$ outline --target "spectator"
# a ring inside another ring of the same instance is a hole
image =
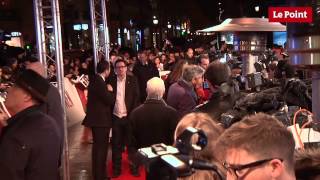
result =
[[[135,65],[133,69],[133,73],[137,78],[139,84],[140,96],[140,101],[141,103],[145,101],[147,95],[146,92],[146,84],[148,80],[154,77],[159,77],[159,72],[157,68],[154,63],[150,60],[149,61],[145,51],[140,51],[138,54],[138,60]]]
[[[197,64],[196,60],[194,56],[194,52],[192,48],[188,48],[186,52],[185,60],[186,60],[189,65],[193,64]]]
[[[248,180],[252,179],[267,180],[273,179],[276,180],[295,180],[294,165],[294,150],[295,146],[293,136],[278,120],[268,115],[261,113],[251,116],[244,117],[240,122],[235,123],[220,136],[217,143],[217,147],[222,148],[221,151],[225,157],[220,160],[225,159],[224,167],[227,169],[227,179],[239,179]]]
[[[201,86],[196,87],[196,91],[199,99],[199,104],[201,104],[207,101],[211,95],[211,93],[208,84],[206,78]],[[199,58],[199,66],[206,70],[210,62],[209,60],[209,56],[206,54],[201,54]]]
[[[168,104],[173,107],[178,111],[179,117],[181,117],[190,112],[196,107],[198,99],[195,90],[194,91],[195,86],[196,86],[203,83],[203,75],[204,71],[201,67],[194,65],[189,65],[187,66],[186,66],[183,72],[182,77],[179,81],[170,86],[168,93],[167,100]]]
[[[25,70],[25,71],[17,75],[14,85],[8,89],[8,92],[5,104],[11,116],[7,121],[8,125],[4,128],[0,138],[0,177],[7,180],[11,179],[20,180],[28,179],[37,180],[57,180],[59,177],[59,165],[60,155],[63,143],[55,120],[42,112],[39,106],[47,100],[46,96],[49,88],[49,84],[46,79],[45,79],[35,72],[31,70]],[[3,119],[8,117],[5,113],[1,113],[1,118]]]
[[[169,57],[168,61],[165,62],[164,66],[164,70],[171,71],[175,68],[175,65],[177,61],[175,55],[173,51],[172,51],[170,52],[169,53]]]
[[[188,64],[184,61],[178,61],[175,67],[171,73],[170,71],[170,73],[165,81],[166,88],[166,92],[165,96],[166,98],[169,89],[171,85],[177,82],[178,82],[179,79],[181,79],[184,67]]]
[[[201,56],[200,54],[199,61],[199,66],[201,66],[205,71],[209,65],[210,61],[209,56],[206,54],[202,54]]]

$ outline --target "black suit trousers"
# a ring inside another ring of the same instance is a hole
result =
[[[130,120],[126,117],[120,118],[116,116],[113,115],[113,119],[112,136],[112,160],[113,170],[116,171],[121,172],[121,168],[122,152],[124,146],[126,145],[128,149],[129,161],[133,155],[135,151],[132,147],[131,144],[131,140],[130,135],[131,129],[129,121]]]
[[[93,144],[92,149],[92,171],[94,180],[102,180],[106,179],[107,175],[107,171],[106,164],[108,151],[109,139],[110,128],[106,127],[92,127]]]

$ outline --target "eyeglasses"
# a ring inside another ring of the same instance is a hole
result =
[[[233,165],[226,162],[223,163],[224,168],[228,171],[227,172],[231,174],[235,179],[239,179],[239,178],[244,176],[245,174],[241,172],[242,170],[259,166],[272,160],[277,159],[283,162],[283,159],[275,158],[269,158],[271,159],[266,159],[260,160],[246,164],[242,165]]]

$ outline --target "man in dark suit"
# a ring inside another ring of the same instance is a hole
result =
[[[19,74],[18,74],[15,80],[15,84],[9,88],[5,104],[7,112],[5,110],[0,112],[0,119],[8,124],[3,130],[0,137],[0,175],[1,179],[10,180],[45,180],[57,180],[59,177],[59,165],[62,143],[62,139],[60,135],[56,121],[51,117],[43,113],[40,106],[47,101],[46,95],[50,86],[48,81],[32,70],[26,70]]]
[[[133,73],[137,78],[139,83],[140,97],[140,101],[141,103],[144,102],[147,96],[146,91],[146,84],[148,80],[154,77],[159,77],[159,72],[155,64],[150,60],[148,58],[146,51],[143,50],[138,52],[138,60],[135,64],[133,69]]]
[[[112,127],[111,112],[111,108],[114,103],[114,98],[113,89],[110,84],[105,85],[105,78],[109,77],[110,71],[110,66],[108,62],[104,61],[100,61],[97,65],[97,74],[91,77],[88,89],[88,94],[87,113],[83,123],[86,127],[91,127],[92,131],[93,138],[92,155],[92,169],[94,180],[101,180],[106,179],[106,165],[107,155],[108,149],[110,128]]]
[[[112,138],[112,155],[113,173],[113,177],[118,177],[121,173],[121,162],[122,158],[121,156],[122,150],[126,142],[127,144],[130,143],[129,133],[130,129],[129,123],[127,118],[130,114],[133,109],[138,106],[139,102],[139,86],[137,80],[134,76],[127,74],[127,66],[126,62],[122,59],[117,59],[114,65],[115,69],[116,77],[110,78],[110,83],[115,91],[116,99],[113,109],[113,115]],[[133,167],[131,173],[136,176],[138,175],[137,169]],[[129,154],[131,151],[129,148]]]
[[[134,148],[136,150],[140,148],[150,146],[154,144],[163,143],[169,145],[173,144],[174,137],[174,133],[176,126],[178,122],[178,114],[176,110],[172,107],[166,104],[162,98],[165,91],[165,86],[163,80],[157,77],[154,77],[147,82],[147,98],[144,103],[133,110],[130,116],[130,121],[132,129],[132,133],[133,141],[131,144]],[[157,128],[151,128],[155,126]]]

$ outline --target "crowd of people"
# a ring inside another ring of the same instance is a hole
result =
[[[140,176],[139,168],[141,164],[137,156],[137,149],[160,143],[174,146],[177,142],[177,138],[187,127],[193,127],[204,131],[209,140],[203,150],[190,152],[190,156],[216,165],[217,169],[215,173],[208,171],[196,171],[190,176],[178,179],[272,179],[279,180],[302,179],[320,179],[319,172],[319,149],[309,150],[296,150],[293,136],[280,121],[273,117],[262,113],[244,117],[238,122],[234,122],[228,126],[221,122],[221,115],[234,107],[241,93],[236,78],[241,72],[239,67],[220,62],[219,57],[210,55],[202,48],[187,48],[184,53],[173,49],[161,52],[155,49],[146,49],[138,51],[136,56],[130,51],[114,49],[110,52],[110,63],[101,59],[98,63],[95,71],[91,55],[80,57],[64,57],[64,76],[72,80],[77,76],[88,75],[90,84],[87,89],[87,101],[85,105],[86,115],[82,124],[91,130],[93,143],[92,148],[92,167],[93,179],[100,180],[119,177],[122,173],[122,153],[127,149],[130,165],[130,171],[133,176]],[[29,57],[19,64],[17,59],[10,59],[7,65],[1,68],[1,90],[7,92],[7,98],[5,102],[8,112],[2,111],[0,121],[3,126],[0,137],[0,177],[6,179],[58,179],[63,140],[63,121],[62,106],[57,90],[48,82],[56,80],[56,67],[55,63],[49,63],[47,68],[48,76],[44,76],[44,68],[35,58]],[[106,162],[110,144],[112,152],[112,175],[106,173]],[[160,179],[159,174],[151,172],[147,168],[147,179]],[[109,141],[110,130],[112,133],[111,141]]]

